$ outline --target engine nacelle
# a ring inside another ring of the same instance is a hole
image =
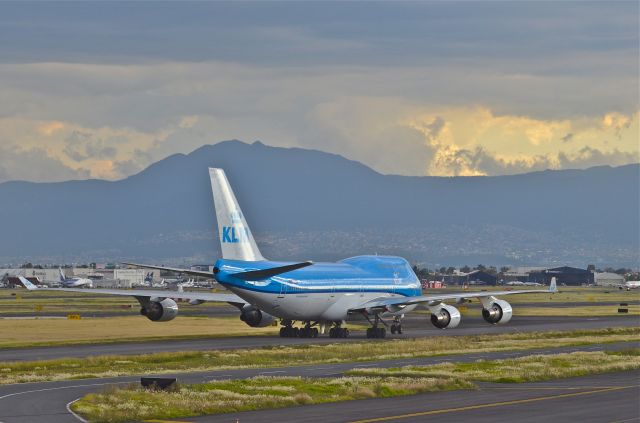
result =
[[[450,305],[444,304],[438,304],[440,305],[429,307],[429,309],[431,312],[431,321],[434,326],[441,329],[450,328],[454,328],[458,326],[461,320],[461,315],[458,309]]]
[[[483,306],[482,315],[485,321],[491,324],[504,324],[510,321],[512,317],[512,308],[510,304],[506,301],[497,299],[493,299],[493,300],[487,307],[484,303]]]
[[[251,305],[245,305],[241,311],[240,319],[247,324],[252,327],[265,327],[271,325],[275,318],[267,313],[262,311],[256,307]]]
[[[178,304],[172,299],[166,298],[161,301],[151,301],[146,305],[141,308],[141,314],[145,316],[152,321],[161,322],[173,320],[178,314]]]

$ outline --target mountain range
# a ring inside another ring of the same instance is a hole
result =
[[[86,180],[46,183],[13,181],[0,184],[0,263],[141,260],[176,264],[199,262],[208,263],[218,257],[217,232],[207,167],[224,168],[264,255],[273,259],[331,260],[358,254],[396,254],[429,266],[473,264],[574,265],[639,266],[640,164],[615,167],[603,166],[580,170],[550,170],[510,176],[478,177],[411,177],[380,174],[360,163],[316,150],[270,147],[258,142],[227,141],[201,147],[187,155],[175,154],[153,164],[137,174],[118,181]]]

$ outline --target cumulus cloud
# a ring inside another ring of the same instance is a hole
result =
[[[352,4],[283,6],[294,23],[273,12],[273,5],[247,10],[244,5],[210,4],[153,7],[143,4],[131,6],[123,19],[114,20],[110,4],[88,7],[75,3],[62,15],[57,8],[44,6],[37,17],[17,4],[4,7],[0,20],[7,28],[0,52],[0,147],[5,151],[39,152],[41,162],[48,158],[62,169],[52,170],[52,180],[61,175],[115,179],[125,177],[170,154],[187,152],[223,139],[261,140],[275,146],[312,148],[339,154],[362,162],[383,173],[411,175],[490,175],[550,168],[583,167],[592,164],[620,164],[638,160],[638,5],[632,2],[616,8],[592,3],[578,8],[562,3],[509,5],[421,3],[388,6],[383,2],[364,9]],[[7,153],[0,155],[0,171],[6,180],[25,177],[11,162],[17,158]],[[377,23],[384,15],[385,33],[381,34]],[[172,25],[155,25],[155,18]]]

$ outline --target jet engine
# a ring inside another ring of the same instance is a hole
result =
[[[160,301],[151,301],[140,309],[140,313],[152,321],[161,322],[173,320],[178,314],[178,307],[176,302],[168,297]]]
[[[434,326],[441,329],[450,328],[454,328],[458,326],[461,319],[461,315],[458,309],[450,305],[444,304],[438,304],[440,305],[429,307],[431,314],[431,321]]]
[[[245,305],[241,311],[240,319],[248,325],[252,327],[265,327],[271,325],[275,318],[272,316],[262,311],[256,307],[251,305]]]
[[[504,324],[510,321],[512,316],[512,308],[510,304],[506,301],[497,299],[493,299],[493,301],[489,304],[483,304],[482,315],[485,321],[491,324]]]

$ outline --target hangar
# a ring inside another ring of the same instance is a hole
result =
[[[549,285],[551,278],[556,277],[557,284],[572,285],[576,286],[585,285],[590,285],[594,284],[594,274],[589,270],[565,266],[547,269],[530,273],[529,278],[530,281],[546,285]]]
[[[616,286],[616,287],[624,285],[625,281],[624,276],[614,273],[604,272],[602,273],[595,273],[594,276],[595,284],[598,286]]]

